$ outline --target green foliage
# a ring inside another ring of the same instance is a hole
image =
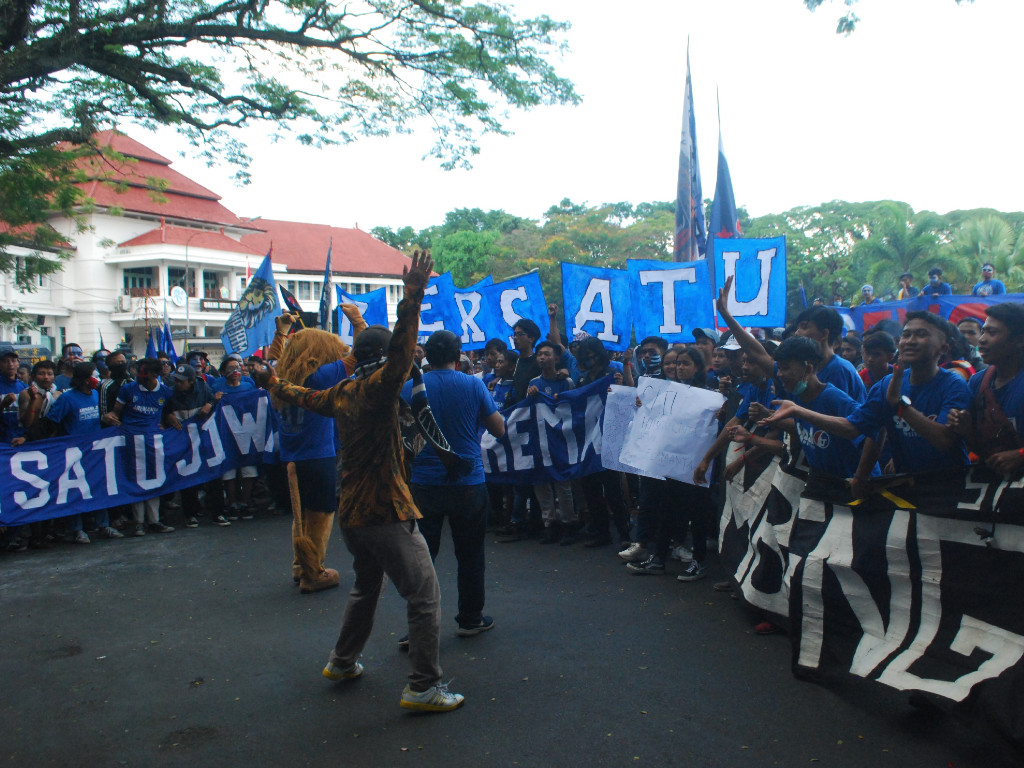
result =
[[[852,6],[856,4],[857,0],[843,0],[844,5],[847,6],[847,10],[843,15],[838,18],[837,23],[836,33],[848,36],[854,31],[860,19],[852,10]],[[803,0],[806,7],[813,12],[820,6],[824,4],[827,0]],[[962,4],[965,2],[973,2],[973,0],[956,0],[957,4]]]
[[[77,152],[59,149],[67,145],[86,147],[94,133],[130,119],[147,127],[173,125],[211,162],[227,160],[240,166],[236,179],[247,182],[245,146],[233,135],[233,129],[253,122],[265,125],[272,139],[288,138],[306,145],[323,146],[428,126],[437,140],[430,152],[446,168],[468,165],[484,133],[503,133],[506,109],[579,102],[571,82],[559,76],[545,58],[565,49],[561,38],[569,25],[544,16],[520,20],[499,4],[464,4],[459,0],[359,0],[349,3],[325,3],[320,0],[228,0],[213,4],[198,0],[164,0],[136,3],[125,0],[13,0],[0,3],[0,219],[15,230],[0,237],[0,269],[11,271],[11,238],[35,250],[40,271],[57,262],[37,254],[60,247],[55,236],[44,230],[48,214],[58,212],[80,222],[78,206],[87,202],[74,186]],[[399,231],[392,242],[410,245]]]
[[[738,210],[744,237],[787,237],[789,311],[793,315],[803,307],[799,289],[803,285],[808,302],[819,296],[829,304],[837,293],[847,304],[860,298],[860,286],[869,281],[880,298],[895,297],[900,273],[911,271],[919,288],[925,285],[929,268],[939,266],[956,293],[967,293],[979,277],[981,262],[992,261],[1009,291],[1024,291],[1024,212],[999,213],[986,209],[939,214],[915,211],[905,203],[894,201],[854,203],[834,201],[816,206],[801,206],[781,213],[752,218],[742,206]],[[439,270],[451,270],[457,286],[467,286],[490,274],[496,281],[536,269],[548,298],[557,302],[561,294],[561,262],[625,269],[627,259],[670,259],[675,205],[669,202],[631,204],[626,201],[592,206],[565,198],[548,209],[541,224],[497,210],[459,209],[446,215],[444,223],[415,233],[407,227],[396,231],[378,227],[373,233],[400,248],[433,247]]]

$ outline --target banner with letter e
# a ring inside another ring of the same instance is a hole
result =
[[[741,325],[751,327],[783,327],[786,323],[787,278],[785,237],[755,239],[714,238],[714,274],[716,284],[712,287],[715,297],[730,276],[735,276],[731,293],[727,299],[729,311]]]

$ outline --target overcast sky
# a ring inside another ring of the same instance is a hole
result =
[[[1024,108],[1020,93],[1020,30],[1024,28],[1024,1],[982,0],[960,6],[951,0],[860,0],[854,8],[862,20],[852,37],[835,35],[835,23],[846,7],[837,0],[810,14],[800,0],[635,0],[628,4],[606,0],[517,0],[511,4],[519,16],[547,15],[573,23],[567,37],[571,50],[557,64],[558,71],[575,82],[584,102],[578,107],[543,108],[513,115],[508,124],[515,136],[486,138],[472,171],[441,171],[436,160],[422,159],[434,142],[429,133],[366,141],[320,151],[260,142],[261,130],[243,134],[254,157],[249,187],[235,187],[228,166],[210,168],[178,156],[184,145],[171,131],[152,134],[134,128],[132,135],[173,160],[175,168],[223,196],[223,202],[237,214],[368,229],[378,225],[423,227],[442,222],[446,212],[463,207],[498,209],[535,219],[563,197],[590,204],[674,200],[688,35],[704,196],[713,196],[717,152],[716,87],[720,96],[723,138],[738,203],[757,215],[838,199],[853,201],[895,199],[938,212],[974,207],[1020,210],[1024,167],[1019,136]]]

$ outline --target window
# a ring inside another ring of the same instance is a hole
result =
[[[300,301],[306,301],[311,300],[311,283],[308,281],[300,281],[298,284],[298,291],[296,295]]]
[[[221,286],[220,274],[216,272],[203,271],[203,296],[206,298],[211,298],[220,299],[220,284]]]
[[[27,328],[23,326],[17,326],[16,329],[17,343],[22,344],[32,344],[31,336]]]
[[[188,285],[186,285],[186,274],[184,268],[168,268],[168,293],[176,286],[182,287],[187,291],[189,296],[194,297],[195,295],[197,275],[195,269],[189,268]]]
[[[297,286],[296,281],[292,280],[288,280],[286,284],[286,288],[291,295],[296,295],[297,291]]]
[[[153,267],[148,267],[140,268],[137,267],[133,268],[125,268],[123,275],[123,287],[126,292],[131,293],[133,289],[152,289],[154,280]]]

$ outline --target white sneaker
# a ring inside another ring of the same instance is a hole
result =
[[[322,676],[327,679],[334,682],[357,678],[362,675],[364,669],[362,664],[357,661],[350,668],[342,669],[329,661],[322,672]]]
[[[691,562],[693,559],[693,555],[690,549],[680,545],[674,548],[671,553],[671,557],[685,563]]]
[[[104,538],[111,539],[118,539],[123,538],[123,534],[114,528],[109,526],[100,529],[101,534]]]
[[[649,554],[645,546],[639,542],[635,542],[617,554],[626,562],[640,562],[646,560]]]
[[[442,712],[454,710],[462,705],[464,701],[464,695],[448,691],[448,684],[439,683],[423,692],[414,692],[408,684],[405,688],[400,703],[400,707],[414,710],[432,712]]]
[[[88,535],[83,531],[77,531],[73,539],[73,543],[78,544],[90,544],[91,541]]]

